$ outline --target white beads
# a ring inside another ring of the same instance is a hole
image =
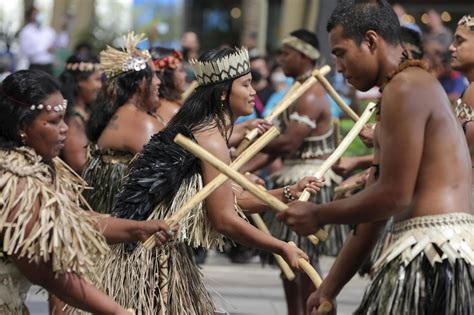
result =
[[[30,106],[30,110],[38,110],[47,109],[45,110],[50,111],[52,110],[56,112],[61,112],[66,110],[67,106],[67,100],[63,100],[63,102],[62,104],[54,105],[46,105],[46,106],[42,104],[36,105],[32,105]]]

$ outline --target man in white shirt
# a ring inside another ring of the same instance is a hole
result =
[[[55,30],[48,26],[42,25],[39,16],[39,12],[35,7],[31,7],[27,12],[26,17],[28,22],[19,33],[19,39],[20,47],[24,56],[26,56],[29,62],[29,69],[37,70],[41,70],[46,72],[52,74],[52,70],[54,58],[53,50],[54,51],[56,36]]]

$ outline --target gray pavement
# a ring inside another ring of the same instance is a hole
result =
[[[233,315],[286,315],[286,308],[284,294],[278,270],[273,267],[263,267],[257,262],[246,264],[231,264],[227,258],[215,252],[211,252],[202,268],[208,287],[217,305]],[[338,298],[338,314],[345,315],[353,312],[361,299],[368,281],[356,276],[344,289]],[[47,296],[44,290],[38,292],[39,287],[32,287],[26,300],[32,315],[47,315]],[[333,258],[322,258],[321,263],[322,272],[327,272],[333,262]]]

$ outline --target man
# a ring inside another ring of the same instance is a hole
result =
[[[43,23],[42,16],[35,7],[32,7],[27,10],[26,15],[27,23],[19,33],[19,43],[23,55],[27,57],[29,65],[29,69],[43,71],[52,74],[53,70],[54,55],[53,52],[56,47],[62,47],[67,44],[67,40],[65,41],[59,42],[55,31],[51,27],[41,24]]]
[[[281,135],[269,144],[262,152],[269,154],[269,161],[279,157],[283,158],[283,168],[270,177],[274,187],[287,187],[310,173],[321,164],[334,149],[334,141],[331,111],[326,94],[321,85],[315,84],[297,100],[293,106],[282,114],[280,119],[276,122],[281,131]],[[280,61],[285,75],[291,77],[302,83],[310,76],[320,56],[318,39],[315,34],[305,30],[298,30],[291,33],[283,42],[282,52]],[[300,237],[293,231],[283,224],[277,221],[273,213],[268,213],[263,216],[273,236],[288,241],[292,240],[311,257],[313,262],[317,263],[317,255],[324,251],[335,256],[341,246],[345,235],[339,227],[334,229],[329,240],[316,247],[304,237]],[[293,315],[304,314],[306,301],[312,287],[311,283],[305,275],[300,274],[294,281],[283,280],[288,304],[288,314]],[[312,201],[320,203],[329,202],[332,198],[334,182],[340,179],[331,171],[326,177],[325,186]],[[285,188],[288,193],[286,197],[290,200],[295,197]]]
[[[356,314],[472,314],[474,310],[472,301],[474,281],[474,253],[472,248],[474,240],[474,217],[471,212],[471,163],[465,139],[453,115],[447,96],[436,79],[420,66],[419,61],[410,61],[398,66],[405,54],[400,42],[399,21],[386,0],[340,1],[327,24],[332,52],[336,57],[337,68],[356,89],[365,91],[375,86],[383,87],[377,136],[380,159],[378,179],[369,187],[352,197],[320,205],[296,202],[278,217],[304,236],[314,232],[326,224],[357,224],[356,229],[349,237],[321,287],[308,300],[308,312],[325,300],[333,301],[344,285],[353,276],[372,248],[385,221],[391,216],[395,216],[394,241],[374,266],[374,278]]]
[[[461,97],[458,101],[455,109],[457,117],[462,125],[470,150],[471,160],[474,160],[474,125],[472,122],[474,119],[474,77],[474,17],[466,16],[460,20],[454,36],[454,40],[450,47],[451,57],[451,67],[454,69],[459,71],[467,78],[469,85]],[[474,197],[474,184],[472,190]]]
[[[270,71],[267,64],[265,57],[259,55],[250,58],[250,65],[252,72],[252,85],[256,91],[258,98],[263,106],[260,111],[256,107],[257,111],[257,117],[262,117],[263,110],[267,103],[271,95],[276,91],[269,80],[270,75]]]

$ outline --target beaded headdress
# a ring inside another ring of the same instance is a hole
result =
[[[124,42],[122,46],[122,51],[109,46],[105,50],[100,53],[100,62],[101,68],[109,79],[125,72],[145,70],[147,61],[151,58],[148,50],[139,50],[137,47],[138,43],[145,39],[145,34],[135,35],[133,31],[127,34],[124,38]]]
[[[287,45],[298,51],[306,56],[310,59],[313,60],[317,60],[320,56],[320,51],[310,44],[294,36],[288,36],[287,38],[283,39],[282,44]]]
[[[65,70],[84,72],[93,72],[99,70],[100,70],[100,65],[99,63],[85,62],[80,62],[76,63],[67,63],[65,67],[67,69]]]
[[[26,107],[33,111],[37,110],[40,111],[42,110],[58,112],[62,112],[66,110],[68,101],[65,99],[63,99],[63,102],[59,104],[52,104],[54,105],[48,104],[30,104],[17,100],[17,99],[10,96],[1,89],[0,90],[0,94],[7,99],[13,102]]]
[[[235,48],[236,52],[227,56],[218,59],[214,61],[199,61],[195,59],[188,60],[200,86],[208,85],[240,77],[250,72],[250,66],[248,50],[244,48]]]
[[[458,25],[465,25],[470,28],[471,31],[474,31],[474,18],[473,18],[469,15],[465,15],[459,20]]]

